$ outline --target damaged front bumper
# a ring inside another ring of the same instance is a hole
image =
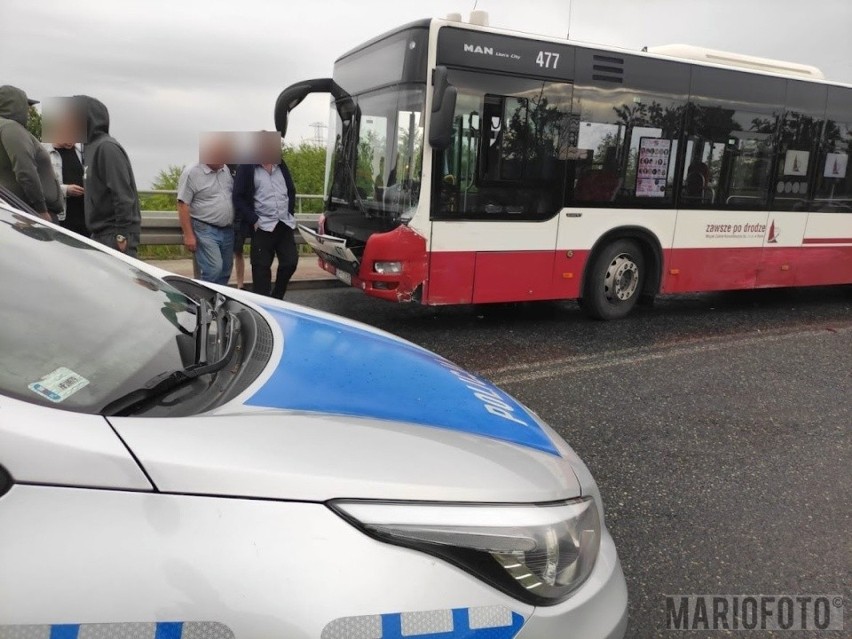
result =
[[[396,302],[420,301],[423,285],[427,276],[426,239],[408,226],[403,225],[384,233],[375,233],[368,238],[360,260],[347,245],[347,240],[315,232],[303,226],[298,228],[305,240],[319,256],[319,266],[346,284],[360,289],[370,296]],[[397,273],[377,273],[376,263],[398,262],[401,266]]]

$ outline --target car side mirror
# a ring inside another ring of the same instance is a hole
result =
[[[429,142],[432,147],[439,150],[449,148],[452,138],[454,115],[457,97],[457,89],[448,83],[448,71],[446,67],[440,66],[433,70],[433,94],[430,124]]]

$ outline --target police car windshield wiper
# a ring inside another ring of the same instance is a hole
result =
[[[218,293],[213,307],[203,298],[199,304],[197,323],[195,331],[195,362],[183,369],[163,373],[152,378],[142,387],[113,400],[102,409],[101,414],[108,416],[117,416],[131,414],[143,406],[183,385],[191,382],[201,376],[217,372],[226,367],[236,348],[236,333],[239,322],[234,314],[224,310],[225,297]],[[225,351],[219,359],[208,363],[210,325],[217,323],[217,337],[223,335],[222,326],[227,326],[224,344]]]
[[[222,309],[228,300],[221,293],[217,293],[212,304],[205,298],[200,299],[197,313],[196,328],[194,332],[195,338],[195,365],[206,363],[209,357],[209,347],[210,327],[214,322],[217,327],[216,337],[221,336],[223,324],[229,317],[233,321],[233,316]]]

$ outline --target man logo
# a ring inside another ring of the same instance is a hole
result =
[[[464,44],[464,51],[470,53],[474,53],[486,55],[494,55],[494,49],[491,47],[483,47],[479,45]]]

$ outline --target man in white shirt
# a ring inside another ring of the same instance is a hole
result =
[[[281,299],[286,292],[287,286],[298,265],[298,254],[295,242],[296,221],[294,215],[296,193],[292,178],[286,165],[280,157],[280,140],[279,136],[277,156],[279,161],[257,164],[245,164],[238,167],[234,181],[234,207],[245,230],[254,230],[251,244],[252,290],[256,293]],[[278,262],[276,280],[273,288],[271,270],[272,262],[277,256]]]

